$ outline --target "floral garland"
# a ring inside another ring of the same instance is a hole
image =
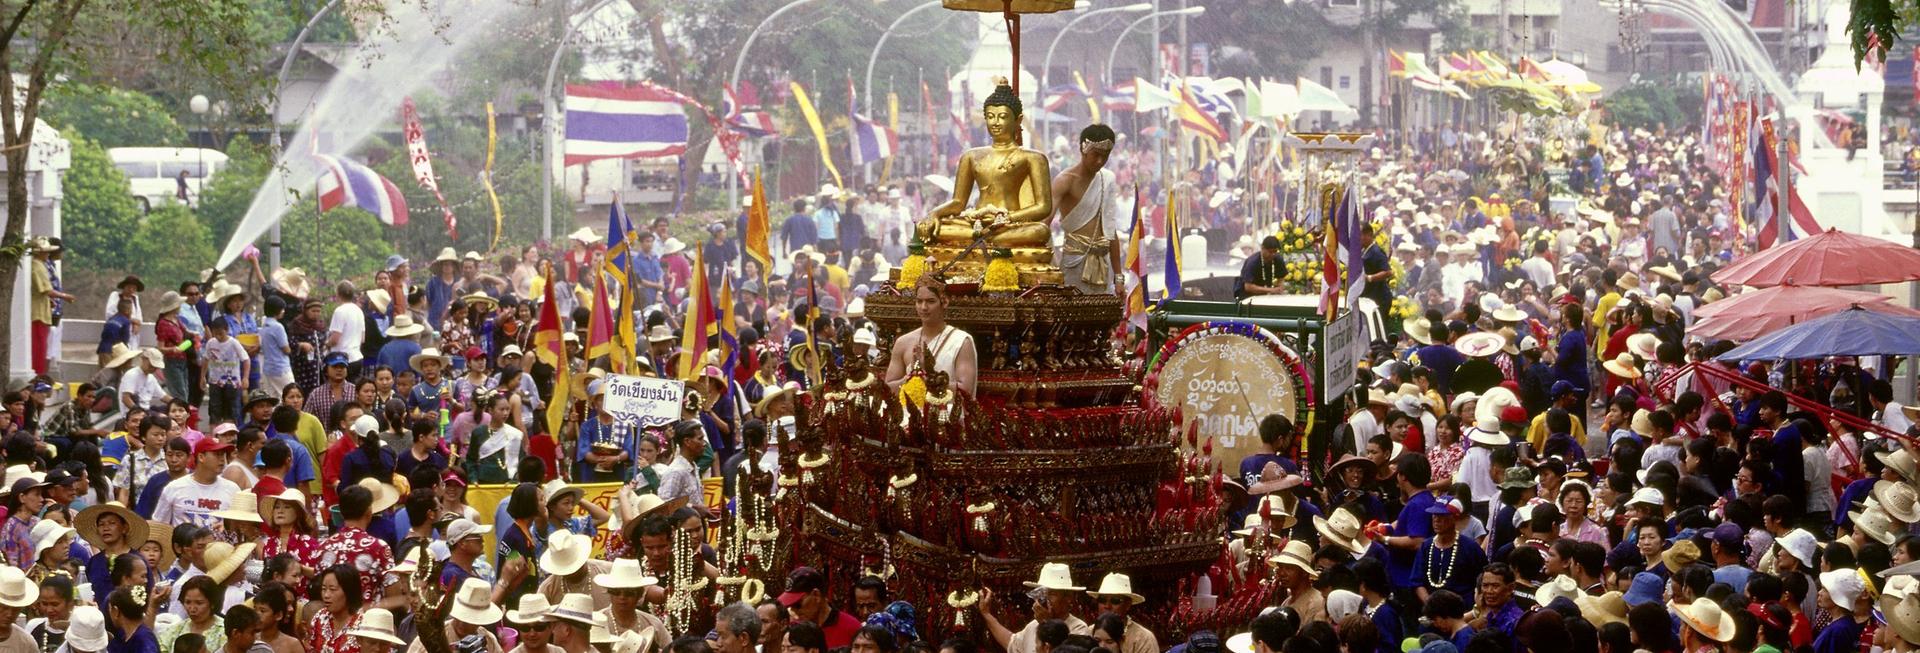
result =
[[[1235,335],[1252,339],[1261,344],[1273,355],[1282,361],[1291,374],[1298,390],[1295,394],[1296,414],[1305,416],[1301,432],[1311,432],[1315,422],[1316,388],[1302,358],[1270,331],[1251,323],[1226,320],[1216,320],[1193,324],[1168,338],[1147,363],[1145,379],[1157,379],[1161,368],[1173,352],[1193,341],[1215,335]],[[1148,388],[1145,396],[1154,396],[1154,388]]]

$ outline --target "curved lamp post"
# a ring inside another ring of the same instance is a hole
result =
[[[1113,67],[1118,51],[1126,36],[1145,22],[1162,17],[1187,16],[1197,16],[1204,13],[1206,7],[1202,5],[1196,5],[1184,9],[1170,10],[1155,12],[1142,17],[1129,24],[1116,38],[1107,62],[1107,77],[1109,85],[1114,83]],[[1152,54],[1157,57],[1157,52]]]
[[[1060,42],[1079,22],[1098,15],[1123,12],[1132,13],[1151,11],[1155,6],[1149,2],[1140,2],[1122,6],[1095,10],[1083,13],[1070,21],[1056,34],[1049,47],[1043,62],[1039,97],[1044,101],[1044,95],[1050,86],[1050,74],[1052,58]],[[1039,142],[1045,148],[1048,126],[1044,121],[1039,125],[1040,135]]]

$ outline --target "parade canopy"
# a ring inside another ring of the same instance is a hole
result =
[[[1802,286],[1838,286],[1892,283],[1920,280],[1920,250],[1880,239],[1830,229],[1825,232],[1747,256],[1713,274],[1712,279],[1717,283],[1761,287],[1795,284]]]
[[[1839,312],[1788,327],[1753,340],[1718,357],[1719,361],[1732,362],[1749,360],[1812,359],[1833,356],[1900,355],[1920,355],[1920,316],[1872,310],[1856,305]]]
[[[1696,323],[1688,330],[1690,334],[1711,338],[1741,341],[1751,340],[1802,322],[1857,306],[1875,311],[1920,316],[1919,312],[1890,304],[1890,298],[1882,294],[1818,287],[1783,285],[1742,293],[1695,310]]]

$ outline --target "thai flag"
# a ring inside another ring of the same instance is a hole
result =
[[[723,115],[726,122],[731,128],[753,137],[764,137],[773,135],[778,131],[771,115],[767,113],[750,97],[743,98],[730,87],[724,87]]]
[[[1135,99],[1134,82],[1130,80],[1107,88],[1103,90],[1102,101],[1103,107],[1110,111],[1133,111],[1135,107]]]
[[[856,114],[854,118],[853,134],[856,141],[854,152],[856,166],[876,162],[892,156],[898,149],[898,141],[896,133],[881,123]]]
[[[1761,138],[1753,153],[1753,179],[1756,204],[1752,212],[1754,224],[1760,228],[1756,236],[1758,249],[1764,250],[1776,244],[1783,244],[1799,238],[1820,233],[1822,229],[1794,188],[1789,187],[1782,198],[1782,171],[1779,167],[1775,151],[1778,145],[1772,120],[1760,120]]]
[[[565,165],[570,166],[603,159],[621,159],[674,156],[686,152],[689,130],[683,103],[675,94],[645,85],[626,86],[602,84],[598,85],[570,85],[566,87]]]
[[[372,214],[385,224],[391,226],[404,226],[407,222],[407,206],[404,196],[392,182],[360,163],[328,155],[315,155],[323,162],[324,168],[318,180],[318,201],[321,214],[342,206],[358,208]]]
[[[1057,113],[1067,105],[1072,100],[1081,96],[1081,91],[1077,86],[1070,84],[1058,85],[1046,90],[1043,96],[1042,106],[1049,112]]]

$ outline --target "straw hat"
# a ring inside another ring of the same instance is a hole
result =
[[[1862,511],[1850,513],[1853,524],[1861,532],[1866,534],[1874,540],[1891,547],[1905,529],[1896,527],[1892,519],[1882,506],[1875,505]]]
[[[385,335],[392,338],[406,337],[420,334],[426,330],[425,326],[414,322],[409,313],[402,313],[395,316]]]
[[[28,607],[37,602],[40,594],[38,586],[26,576],[25,572],[15,566],[0,566],[0,605],[18,608]]]
[[[1362,526],[1358,520],[1350,511],[1335,509],[1330,519],[1317,515],[1313,516],[1314,528],[1324,537],[1338,545],[1357,555],[1364,555],[1372,543],[1366,536]]]
[[[551,620],[548,614],[552,606],[544,595],[537,592],[532,592],[520,597],[517,610],[508,610],[505,614],[508,621],[518,624],[528,624],[545,622]]]
[[[800,390],[799,383],[790,381],[775,388],[767,389],[760,400],[753,405],[753,409],[756,414],[765,415],[768,406],[779,397],[796,395]]]
[[[564,595],[560,602],[546,612],[547,618],[551,620],[566,620],[592,627],[596,625],[595,614],[592,598],[588,594],[569,593]]]
[[[1899,637],[1910,644],[1920,644],[1920,597],[1909,593],[1900,596],[1890,592],[1880,599],[1881,611],[1887,622]],[[69,642],[73,638],[69,630]]]
[[[1288,530],[1294,528],[1298,522],[1297,514],[1298,499],[1290,494],[1271,494],[1264,496],[1254,514],[1265,514],[1268,518],[1279,519],[1281,523],[1280,530]],[[1279,538],[1278,533],[1273,536]]]
[[[613,642],[612,653],[642,653],[649,650],[654,632],[652,628],[642,630],[630,630],[621,634],[617,641]]]
[[[240,492],[233,495],[227,507],[210,515],[216,518],[250,522],[258,524],[263,523],[258,496],[252,492]]]
[[[228,298],[235,296],[242,296],[246,294],[245,289],[241,286],[223,281],[218,281],[207,291],[207,301],[216,306]]]
[[[1511,306],[1506,306],[1492,312],[1491,316],[1497,321],[1502,322],[1516,323],[1525,321],[1528,318],[1525,312]]]
[[[685,250],[688,246],[682,241],[673,237],[669,237],[661,246],[662,248],[659,256],[664,257],[677,254]]]
[[[183,298],[175,291],[168,291],[162,295],[157,304],[155,314],[162,315],[178,310],[184,302]]]
[[[373,500],[368,513],[376,515],[389,509],[398,503],[400,497],[397,489],[393,486],[373,478],[366,478],[359,481],[357,485],[370,491],[373,495]]]
[[[658,579],[644,573],[637,559],[629,558],[621,558],[614,561],[609,573],[594,575],[594,584],[605,588],[628,589],[650,587],[658,584]]]
[[[1063,563],[1050,563],[1042,564],[1037,581],[1026,581],[1022,584],[1029,588],[1044,588],[1050,590],[1073,591],[1085,591],[1085,587],[1074,585],[1072,581],[1070,567]]]
[[[1497,428],[1497,423],[1493,424],[1494,428],[1483,428],[1487,425],[1477,423],[1467,429],[1467,437],[1470,442],[1495,447],[1502,447],[1511,444],[1511,438],[1502,431]]]
[[[1609,624],[1623,624],[1627,622],[1627,601],[1626,596],[1616,591],[1598,595],[1584,594],[1573,598],[1573,604],[1580,607],[1580,616],[1597,627]]]
[[[483,291],[476,290],[476,291],[463,295],[458,298],[460,302],[467,304],[471,310],[478,309],[490,310],[499,304],[498,300],[487,294]]]
[[[1556,598],[1564,597],[1577,603],[1578,599],[1585,596],[1574,579],[1566,575],[1559,575],[1537,588],[1535,594],[1536,600],[1540,605],[1544,606],[1550,603]]]
[[[1319,574],[1312,564],[1313,551],[1311,545],[1301,539],[1289,540],[1278,554],[1267,559],[1270,564],[1293,566],[1307,573],[1310,578],[1317,578]]]
[[[664,342],[671,342],[676,338],[670,328],[665,325],[656,325],[648,329],[647,334],[647,339],[649,343]]]
[[[1882,480],[1877,482],[1871,487],[1870,495],[1888,515],[1904,524],[1910,524],[1920,521],[1920,494],[1909,484]]]
[[[454,603],[449,612],[456,619],[472,625],[485,626],[497,623],[503,617],[503,611],[491,602],[491,587],[488,582],[479,578],[469,577],[463,581],[454,597]]]
[[[1454,346],[1462,355],[1472,358],[1480,358],[1488,356],[1500,351],[1506,344],[1506,339],[1495,333],[1481,331],[1467,334],[1456,339]]]
[[[670,500],[666,500],[653,493],[638,494],[635,502],[635,506],[640,516],[644,516],[655,512],[672,513],[687,503],[689,497],[680,497]]]
[[[1718,602],[1708,598],[1702,597],[1687,605],[1669,602],[1668,607],[1678,618],[1690,628],[1711,640],[1724,643],[1734,638],[1736,625],[1733,617],[1722,610]]]
[[[384,313],[388,308],[392,301],[391,295],[385,289],[375,288],[366,291],[365,294],[369,305],[377,312]]]
[[[1891,469],[1908,482],[1914,482],[1920,479],[1920,466],[1916,466],[1916,463],[1911,454],[1903,448],[1890,452],[1881,451],[1874,454],[1887,468]]]
[[[1682,281],[1682,275],[1672,264],[1664,264],[1662,265],[1649,267],[1647,271],[1656,274],[1673,282],[1678,282]]]
[[[1137,605],[1145,601],[1144,597],[1132,591],[1130,577],[1125,574],[1115,572],[1109,573],[1103,577],[1100,587],[1096,590],[1087,592],[1089,595],[1097,598],[1103,596],[1123,596],[1129,598],[1132,604]]]
[[[403,646],[407,644],[397,634],[392,613],[384,608],[372,608],[361,614],[358,625],[348,630],[346,634],[356,637],[364,637]]]
[[[32,559],[37,561],[41,553],[57,544],[62,539],[75,534],[75,530],[50,519],[36,522],[30,532],[30,538],[34,543]]]
[[[74,608],[70,615],[66,636],[67,648],[75,652],[98,653],[105,650],[109,642],[105,621],[105,615],[97,606],[83,605]]]
[[[141,355],[142,350],[134,348],[130,348],[124,343],[117,343],[112,346],[109,357],[104,366],[107,368],[116,368],[130,361],[134,358]]]
[[[307,271],[299,268],[281,268],[273,271],[273,286],[290,295],[303,298],[313,296],[313,284],[307,280]]]
[[[1635,362],[1632,353],[1622,352],[1619,356],[1602,364],[1603,368],[1613,375],[1629,379],[1637,379],[1643,375]]]
[[[1341,473],[1341,468],[1350,465],[1360,465],[1366,468],[1369,476],[1375,469],[1375,464],[1371,459],[1351,454],[1345,454],[1326,470],[1327,477],[1336,477]]]
[[[592,544],[589,538],[564,530],[558,530],[551,534],[547,547],[539,558],[539,568],[549,575],[568,576],[582,568],[590,557]],[[515,621],[522,621],[510,615],[509,618]]]
[[[1683,539],[1678,542],[1661,554],[1662,564],[1669,572],[1677,574],[1687,566],[1699,561],[1702,554],[1697,545],[1690,539]]]
[[[101,518],[109,514],[119,517],[126,526],[124,536],[129,542],[148,533],[148,521],[116,501],[87,507],[74,516],[73,520],[78,536],[95,550],[105,550],[105,545],[100,538],[98,524]],[[163,550],[170,547],[163,545]]]
[[[236,571],[240,569],[252,555],[258,544],[249,541],[236,547],[225,542],[215,542],[208,545],[204,554],[204,558],[209,567],[206,574],[217,583],[223,583]]]
[[[1430,321],[1424,318],[1420,318],[1408,323],[1405,328],[1406,334],[1417,343],[1424,345],[1432,345],[1431,326]]]
[[[577,242],[584,244],[590,244],[600,239],[599,235],[590,227],[582,227],[577,230],[569,234],[568,238]],[[450,247],[448,251],[452,251]]]
[[[170,568],[174,561],[174,554],[171,542],[173,530],[172,526],[163,522],[153,521],[146,521],[146,534],[143,539],[137,536],[131,539],[135,550],[148,541],[159,543],[161,551],[159,567],[163,569]]]
[[[1640,332],[1629,336],[1625,342],[1628,352],[1641,359],[1652,360],[1656,358],[1657,349],[1661,343],[1656,335],[1646,332]]]

